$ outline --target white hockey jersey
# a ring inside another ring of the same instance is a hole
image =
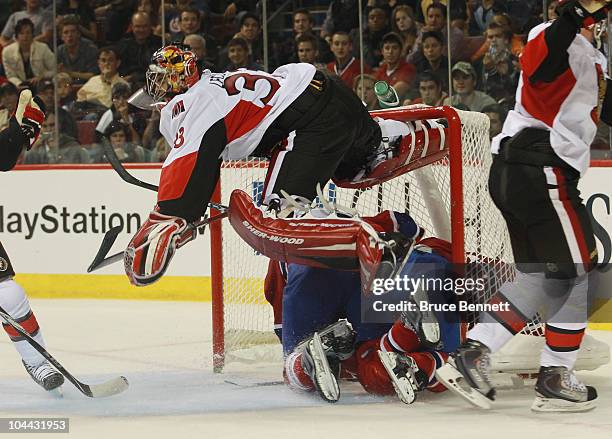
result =
[[[309,64],[300,63],[281,66],[272,73],[241,69],[237,71],[218,73],[205,72],[199,82],[185,93],[174,97],[161,111],[160,131],[172,148],[162,167],[158,197],[158,203],[164,212],[187,218],[195,218],[209,200],[218,178],[220,159],[229,160],[246,158],[256,149],[270,125],[307,87],[315,74],[315,67]],[[188,206],[195,203],[199,206]]]
[[[581,174],[586,173],[590,160],[590,145],[595,137],[603,98],[606,88],[605,74],[607,70],[606,58],[585,37],[578,33],[576,27],[561,17],[553,22],[544,23],[535,27],[530,31],[527,44],[520,59],[522,70],[516,95],[515,109],[509,112],[501,133],[492,140],[492,152],[497,155],[502,138],[514,135],[525,128],[530,127],[545,129],[550,131],[550,144],[557,155]]]

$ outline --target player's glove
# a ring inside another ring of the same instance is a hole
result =
[[[158,280],[165,272],[176,250],[196,237],[196,229],[189,224],[185,219],[152,211],[147,219],[131,240],[125,252],[124,263],[126,273],[132,285],[141,286],[150,284]]]
[[[28,139],[29,143],[27,149],[29,150],[39,137],[41,130],[42,124],[45,118],[45,107],[42,101],[39,97],[32,97],[32,93],[28,88],[20,92],[17,108],[15,112],[15,118],[23,133]]]
[[[409,214],[395,211],[393,213],[397,226],[397,230],[407,237],[415,241],[417,241],[424,235],[425,231],[424,229],[417,225],[413,218]]]
[[[559,16],[566,15],[579,27],[588,28],[600,21],[607,20],[608,9],[610,5],[611,1],[591,0],[561,0],[558,5],[556,11]]]

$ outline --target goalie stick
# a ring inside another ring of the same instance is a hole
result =
[[[83,394],[92,398],[106,397],[121,393],[127,389],[129,385],[128,380],[122,376],[117,377],[99,384],[89,385],[78,380],[59,363],[46,349],[33,339],[31,335],[18,323],[0,306],[0,316],[6,323],[12,327],[35,349],[48,361],[52,364],[54,368],[64,376],[68,380]]]

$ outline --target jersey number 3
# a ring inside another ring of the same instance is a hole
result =
[[[245,73],[240,73],[233,75],[227,77],[224,82],[224,87],[229,95],[232,96],[238,94],[241,90],[238,89],[236,83],[239,78],[243,78],[244,82],[243,87],[248,90],[255,91],[255,86],[257,81],[262,80],[266,81],[270,84],[270,89],[267,95],[259,99],[265,105],[271,100],[280,87],[280,85],[278,81],[272,77],[255,74]]]
[[[177,131],[175,140],[173,146],[173,148],[179,148],[183,145],[185,140],[184,137],[184,129],[183,127],[179,127],[178,131]]]

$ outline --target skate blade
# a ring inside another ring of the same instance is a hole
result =
[[[61,386],[60,386],[56,388],[48,391],[48,393],[54,397],[55,398],[62,399],[63,397],[63,391]]]
[[[596,407],[596,400],[581,402],[574,402],[556,398],[548,398],[538,395],[537,394],[531,408],[532,412],[543,413],[568,412],[584,412],[592,410]]]
[[[336,377],[333,375],[323,348],[319,334],[315,333],[308,346],[314,363],[315,373],[315,384],[320,395],[326,402],[334,403],[338,401],[340,396],[340,391]]]
[[[397,395],[401,402],[405,404],[412,404],[416,399],[416,384],[407,377],[397,378],[393,371],[396,365],[395,361],[393,361],[388,353],[379,350],[377,353],[382,363],[390,378]]]
[[[422,330],[424,335],[427,342],[436,347],[440,342],[440,325],[436,322],[430,323],[422,323]],[[431,318],[429,315],[425,315],[423,320]]]
[[[492,405],[490,400],[475,389],[468,385],[462,374],[457,370],[451,358],[449,362],[440,368],[436,370],[435,375],[438,380],[444,384],[446,388],[450,390],[457,395],[466,400],[476,407],[484,409],[490,409]]]

